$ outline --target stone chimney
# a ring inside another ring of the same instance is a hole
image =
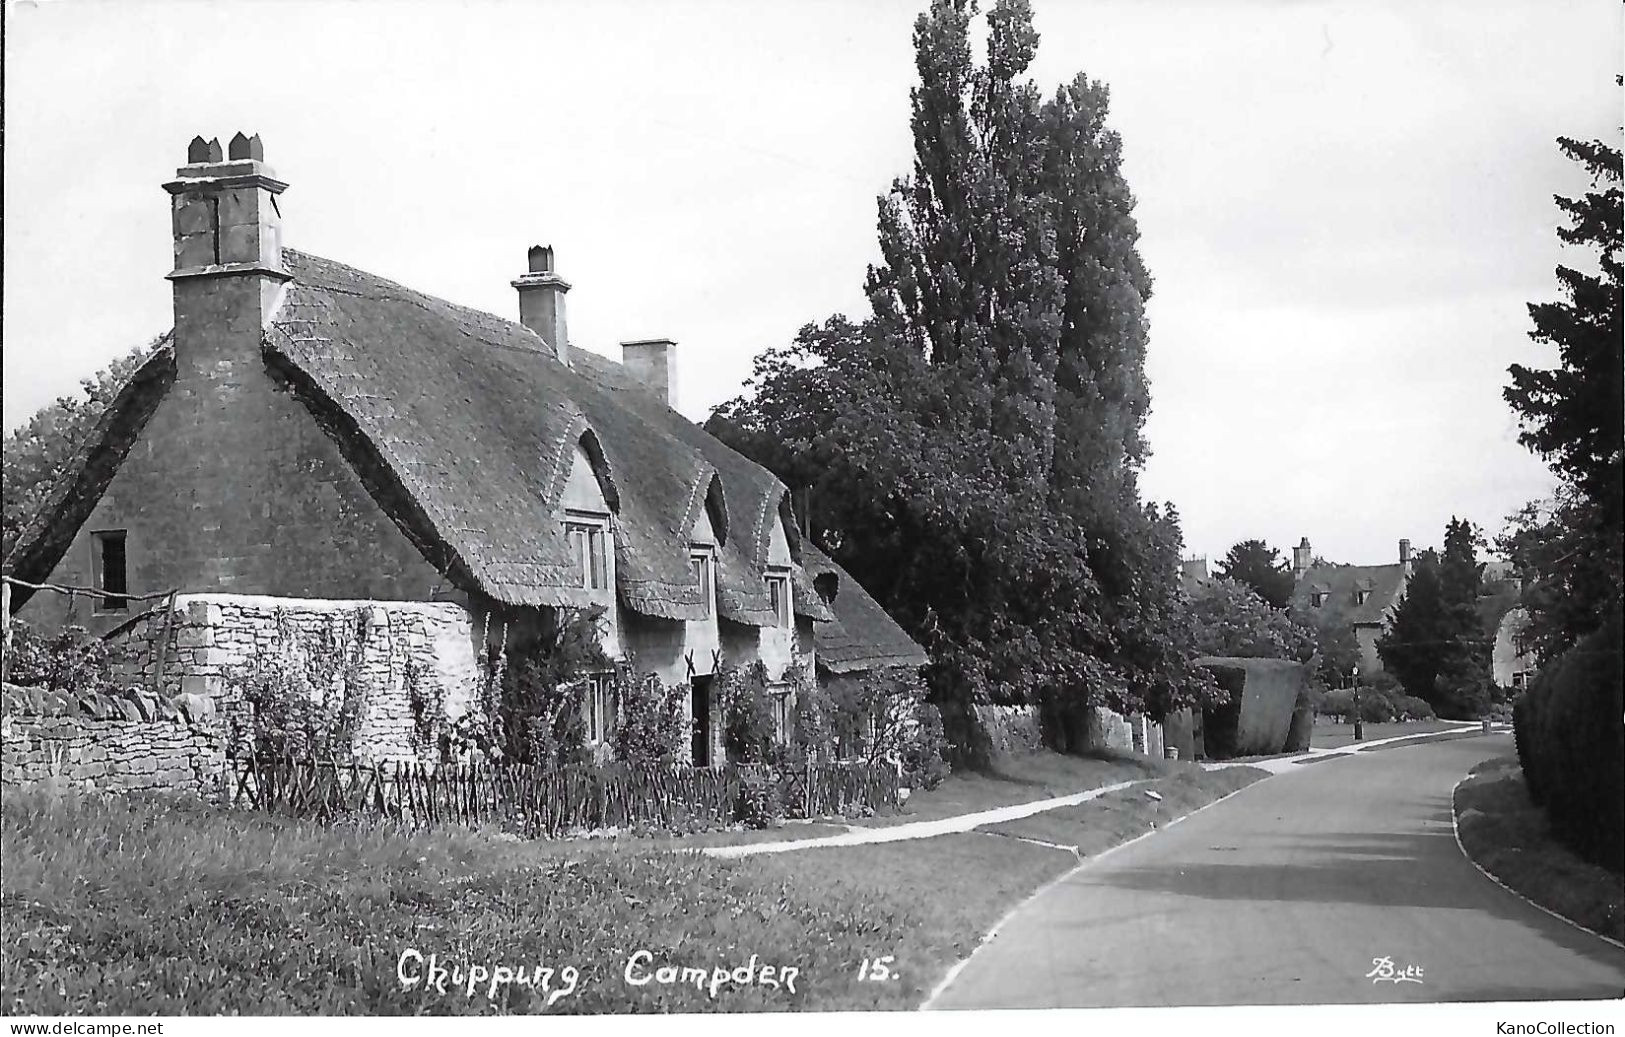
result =
[[[1398,542],[1398,549],[1399,561],[1404,572],[1408,574],[1412,568],[1412,558],[1411,543],[1409,539],[1400,539]]]
[[[528,272],[510,283],[519,291],[520,322],[543,339],[560,362],[570,365],[566,315],[565,295],[572,286],[555,272],[552,246],[536,245],[528,250]]]
[[[175,349],[178,377],[200,372],[229,386],[228,368],[239,362],[259,365],[262,330],[271,319],[284,283],[291,278],[282,261],[281,216],[276,198],[287,188],[265,163],[261,138],[238,133],[229,143],[229,155],[223,155],[218,139],[193,138],[188,149],[187,163],[177,170],[177,179],[162,186],[171,196],[175,268],[167,277],[173,284]]]
[[[1293,549],[1293,574],[1295,579],[1303,576],[1311,566],[1312,560],[1312,549],[1308,537],[1303,537],[1298,546]]]
[[[633,376],[670,407],[675,409],[677,392],[675,349],[676,343],[668,338],[622,341],[623,365]]]

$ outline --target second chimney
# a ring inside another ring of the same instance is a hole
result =
[[[1398,543],[1399,562],[1407,573],[1410,571],[1412,559],[1411,544],[1410,539],[1400,539]]]
[[[510,283],[519,291],[520,323],[534,332],[546,342],[557,359],[566,365],[570,365],[566,316],[565,295],[572,286],[554,271],[554,253],[551,246],[537,245],[528,250],[528,272]]]
[[[1298,546],[1293,549],[1293,571],[1294,577],[1301,577],[1312,565],[1312,549],[1308,537],[1303,537]]]
[[[675,358],[675,342],[669,339],[658,338],[622,342],[623,364],[630,374],[644,385],[668,406],[675,409],[677,390]]]

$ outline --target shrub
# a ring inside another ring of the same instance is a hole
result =
[[[270,642],[256,644],[251,656],[227,674],[250,710],[233,718],[231,737],[236,749],[248,748],[257,755],[350,759],[365,716],[368,694],[361,667],[369,631],[367,616],[360,608],[335,615],[314,630],[298,628],[285,611],[277,609]]]
[[[777,739],[777,727],[773,706],[768,690],[768,675],[765,665],[759,660],[745,669],[726,668],[719,673],[716,682],[721,694],[721,702],[724,748],[730,762],[752,764],[765,762],[773,752]]]
[[[109,665],[107,644],[80,626],[66,626],[49,635],[34,631],[25,621],[12,619],[12,641],[8,654],[8,680],[14,684],[57,691],[91,692],[109,690],[113,683]]]
[[[1378,723],[1392,721],[1396,715],[1396,703],[1388,693],[1378,688],[1361,687],[1359,694],[1361,720],[1366,723]],[[1352,689],[1335,689],[1325,693],[1319,707],[1320,714],[1349,719],[1353,712],[1354,693]]]
[[[1415,696],[1401,695],[1395,697],[1393,701],[1396,717],[1401,720],[1421,720],[1432,719],[1436,716],[1433,708],[1427,701]]]
[[[1621,621],[1616,613],[1602,627],[1547,664],[1515,711],[1517,745],[1532,797],[1546,808],[1555,835],[1586,859],[1617,872],[1625,872],[1625,785],[1619,777],[1625,770],[1625,666],[1621,665]]]
[[[762,829],[777,825],[784,813],[779,784],[775,775],[771,771],[753,770],[741,775],[739,800],[735,814],[748,828]]]
[[[618,760],[633,766],[669,763],[681,760],[690,739],[690,721],[688,715],[689,689],[686,685],[665,686],[652,673],[635,677],[623,669],[617,676],[615,695],[619,704],[618,717],[612,737],[614,753]]]
[[[904,782],[907,787],[929,790],[941,784],[950,774],[949,747],[940,713],[936,706],[922,702],[914,708],[917,725],[903,744],[900,754]]]

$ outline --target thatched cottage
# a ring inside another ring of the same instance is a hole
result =
[[[519,322],[448,303],[348,266],[285,248],[278,197],[286,186],[264,162],[260,140],[237,135],[228,150],[198,137],[172,182],[174,331],[120,393],[72,467],[5,561],[5,573],[26,582],[91,587],[118,594],[171,588],[215,602],[237,598],[290,602],[438,603],[467,618],[467,635],[477,642],[520,636],[550,609],[603,606],[605,650],[690,691],[697,764],[716,753],[711,682],[720,667],[760,662],[786,687],[792,665],[834,672],[926,661],[921,650],[852,579],[802,538],[785,485],[671,409],[677,351],[669,340],[625,341],[619,364],[569,341],[563,281],[550,248],[530,248],[526,270],[517,279]],[[44,625],[70,618],[102,631],[126,621],[132,603],[116,598],[75,599],[19,588],[12,611]],[[586,701],[594,739],[606,738],[604,702]]]

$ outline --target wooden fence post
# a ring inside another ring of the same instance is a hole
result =
[[[11,585],[9,581],[0,582],[0,629],[4,630],[0,636],[3,640],[3,650],[0,650],[0,683],[9,678],[12,633],[11,628]]]

